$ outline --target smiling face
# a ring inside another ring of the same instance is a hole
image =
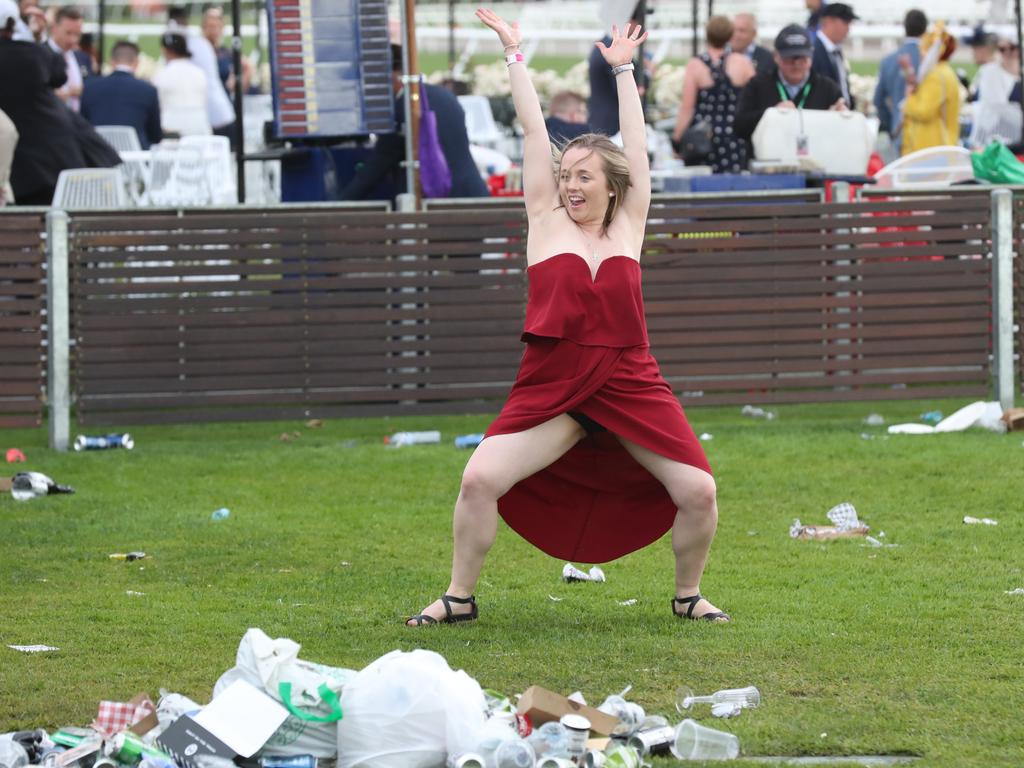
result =
[[[607,210],[611,192],[600,155],[590,147],[571,147],[561,157],[558,185],[560,200],[575,223],[602,222]]]

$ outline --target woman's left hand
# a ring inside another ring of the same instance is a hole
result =
[[[602,40],[596,43],[606,62],[611,66],[616,66],[633,61],[635,49],[647,39],[648,32],[642,30],[642,26],[638,24],[627,24],[625,30],[621,33],[615,24],[612,28],[612,42],[610,46],[605,46]]]

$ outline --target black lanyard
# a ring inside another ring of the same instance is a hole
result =
[[[777,79],[776,84],[780,97],[781,101],[793,100],[796,104],[797,108],[803,108],[809,95],[811,84],[810,80],[807,81],[798,93],[796,97],[790,97],[787,90],[783,86]],[[799,101],[795,100],[799,97]]]

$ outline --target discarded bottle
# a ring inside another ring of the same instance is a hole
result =
[[[132,551],[134,552],[122,553],[111,553],[108,557],[113,560],[132,562],[138,560],[146,558],[146,553],[142,551]]]
[[[472,434],[457,436],[454,441],[455,447],[460,449],[469,448],[475,448],[481,443],[484,438],[484,434],[479,433],[477,434]]]
[[[124,731],[116,734],[105,742],[104,752],[108,757],[112,757],[122,763],[133,764],[140,762],[144,756],[156,758],[160,760],[171,760],[170,756],[156,748],[147,744],[135,733],[128,731]]]
[[[439,431],[420,431],[416,432],[406,431],[404,432],[397,432],[390,436],[384,438],[385,444],[394,447],[400,447],[408,445],[421,444],[435,444],[440,443],[441,436]]]
[[[677,690],[676,703],[676,709],[681,713],[690,709],[693,705],[698,703],[715,704],[729,703],[738,704],[744,708],[754,708],[760,705],[760,693],[754,685],[738,689],[724,689],[707,696],[696,696],[689,687],[683,686]]]
[[[211,520],[216,521],[224,520],[230,516],[230,509],[223,507],[214,511],[211,515]]]
[[[46,475],[38,472],[19,472],[12,479],[11,494],[15,500],[23,501],[54,494],[72,494],[76,492],[72,487],[58,484]]]
[[[98,436],[94,436],[78,435],[74,442],[74,451],[91,450],[102,450],[114,448],[123,448],[129,450],[134,449],[134,441],[129,433],[113,433],[108,435]]]
[[[670,751],[670,747],[675,738],[675,728],[667,725],[639,731],[628,739],[627,745],[634,748],[641,756],[658,755],[666,754]]]

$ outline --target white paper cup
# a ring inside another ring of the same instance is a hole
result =
[[[566,729],[568,734],[567,749],[569,757],[578,763],[586,751],[586,743],[589,736],[591,725],[589,719],[582,715],[576,714],[567,714],[560,717],[560,722]]]
[[[691,719],[685,719],[676,727],[674,740],[670,748],[673,755],[679,760],[723,760],[736,758],[739,754],[739,740],[735,735],[703,726]]]

